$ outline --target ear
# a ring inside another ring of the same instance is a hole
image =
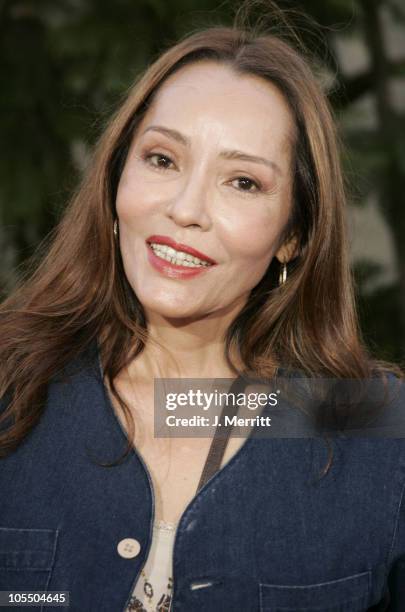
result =
[[[278,250],[275,255],[280,263],[286,263],[292,259],[297,256],[298,252],[299,241],[298,240],[298,236],[294,233],[287,238]]]

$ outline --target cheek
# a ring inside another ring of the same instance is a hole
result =
[[[132,225],[147,214],[151,207],[150,197],[145,189],[140,186],[140,187],[131,186],[127,183],[119,186],[116,201],[116,211],[121,225],[124,224]]]
[[[222,241],[231,258],[240,261],[245,261],[248,265],[265,263],[269,263],[277,250],[278,246],[278,238],[284,224],[282,216],[269,208],[262,207],[255,210],[249,215],[243,215],[238,218],[234,216],[227,225],[222,234]]]
[[[130,224],[138,223],[149,216],[152,211],[165,195],[167,190],[163,184],[158,186],[150,181],[145,181],[144,177],[138,172],[134,171],[126,173],[124,169],[124,172],[119,183],[116,200],[116,211],[121,223]]]

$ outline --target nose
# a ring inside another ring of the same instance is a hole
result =
[[[166,213],[177,225],[185,227],[198,227],[206,232],[211,226],[211,217],[209,213],[208,206],[209,191],[208,187],[208,179],[204,172],[196,173],[192,173],[185,179],[180,189],[167,205],[166,209]]]

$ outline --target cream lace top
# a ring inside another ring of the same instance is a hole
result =
[[[153,537],[148,557],[145,565],[140,574],[125,612],[169,612],[171,604],[173,583],[172,574],[172,557],[176,525],[159,520],[153,527]]]

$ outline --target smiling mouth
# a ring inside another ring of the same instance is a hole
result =
[[[168,245],[151,242],[147,242],[148,246],[156,256],[168,262],[173,265],[182,267],[193,268],[210,267],[214,265],[190,254],[182,251],[177,251]]]

